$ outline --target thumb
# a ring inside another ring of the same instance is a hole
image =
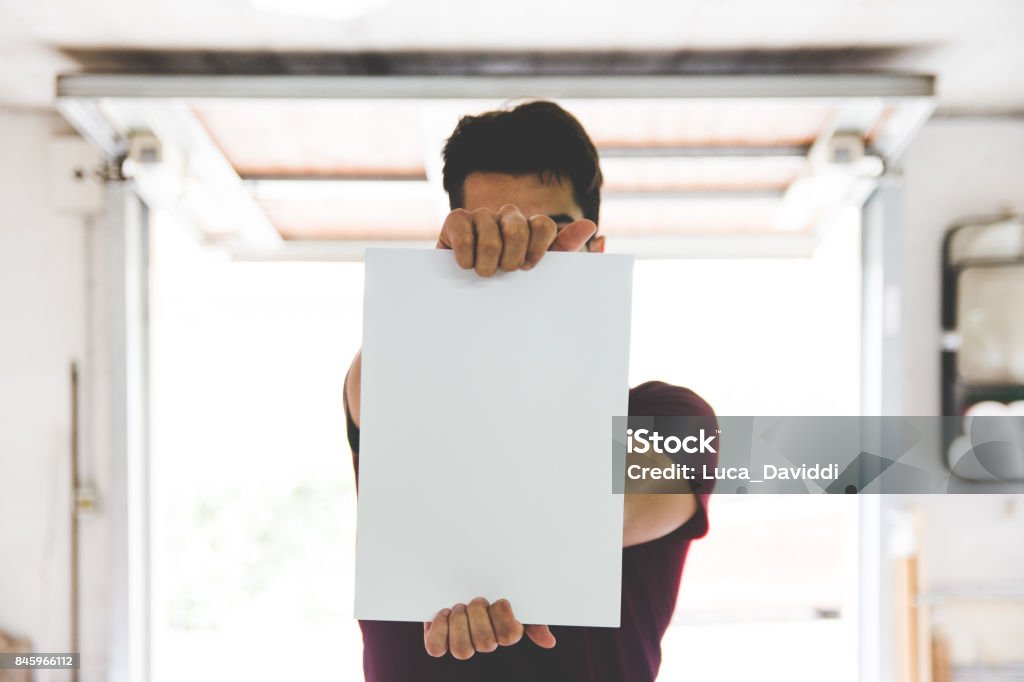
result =
[[[537,645],[546,649],[550,649],[554,647],[556,643],[556,639],[550,630],[549,626],[545,625],[525,625],[525,634]]]
[[[574,222],[562,229],[555,238],[548,250],[551,251],[576,252],[580,250],[586,243],[597,231],[597,226],[593,221],[586,219],[582,219]]]

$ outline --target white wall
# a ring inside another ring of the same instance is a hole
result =
[[[948,227],[966,217],[1011,212],[1024,213],[1024,117],[1010,118],[936,118],[926,124],[904,158],[904,211],[902,269],[902,413],[909,415],[940,414],[940,382],[939,365],[941,241]],[[883,496],[883,507],[890,510],[917,509],[921,522],[922,591],[1018,587],[1024,578],[1024,511],[1024,484],[1013,495]],[[1024,601],[982,599],[950,599],[937,604],[931,613],[936,629],[949,639],[955,664],[982,664],[1024,660]]]
[[[70,132],[55,113],[0,109],[0,558],[0,629],[31,640],[38,652],[70,652],[69,626],[70,402],[69,366],[73,359],[81,365],[83,479],[97,483],[101,502],[108,478],[102,444],[102,387],[95,360],[103,355],[100,324],[103,315],[94,289],[102,274],[102,220],[89,220],[83,208],[59,208],[72,198],[54,177],[51,141]],[[107,527],[102,505],[97,513],[82,519],[82,680],[104,679],[107,641]],[[36,682],[70,679],[68,671],[38,672]]]
[[[940,413],[940,383],[939,364],[941,243],[945,231],[955,222],[966,217],[1012,211],[1024,215],[1024,120],[1024,116],[1015,118],[937,118],[927,123],[907,152],[904,161],[904,211],[902,325],[903,415],[936,415]]]

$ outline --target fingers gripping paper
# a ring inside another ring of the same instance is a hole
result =
[[[623,497],[611,493],[611,416],[627,414],[632,261],[630,256],[550,253],[530,272],[499,273],[489,280],[458,268],[450,251],[370,248],[366,254],[355,612],[359,619],[430,621],[440,609],[481,596],[491,601],[506,597],[523,623],[599,626],[619,626]]]

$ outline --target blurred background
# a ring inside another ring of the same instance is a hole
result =
[[[659,379],[693,388],[722,415],[1024,415],[1024,6],[1014,0],[636,1],[629,3],[417,3],[406,0],[231,0],[134,3],[0,2],[0,651],[82,652],[81,671],[37,671],[35,680],[361,679],[361,637],[351,616],[355,494],[341,400],[344,374],[361,340],[362,254],[368,245],[432,246],[448,206],[440,181],[442,144],[460,117],[531,97],[553,98],[579,117],[598,147],[606,180],[600,223],[610,251],[636,254],[631,382]],[[963,452],[955,432],[936,454],[963,495],[717,496],[710,502],[711,533],[691,547],[676,614],[663,643],[662,680],[1024,680],[1024,480],[998,483]]]

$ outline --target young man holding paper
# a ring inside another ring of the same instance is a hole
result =
[[[361,621],[366,680],[654,680],[661,660],[660,643],[674,609],[683,565],[690,541],[707,533],[707,490],[697,494],[625,494],[624,505],[621,624],[619,628],[554,627],[541,624],[521,624],[515,615],[515,605],[503,599],[492,602],[468,593],[464,604],[442,605],[433,621],[425,624],[384,621]],[[530,271],[550,251],[601,253],[605,237],[596,235],[602,178],[595,147],[577,119],[553,102],[535,101],[510,109],[463,118],[445,146],[444,184],[452,210],[444,222],[436,247],[450,250],[458,266],[489,278],[499,272]],[[660,382],[647,382],[629,391],[629,415],[714,417],[710,406],[692,391]],[[359,446],[361,359],[357,353],[345,382],[345,399],[349,439],[357,471]]]

